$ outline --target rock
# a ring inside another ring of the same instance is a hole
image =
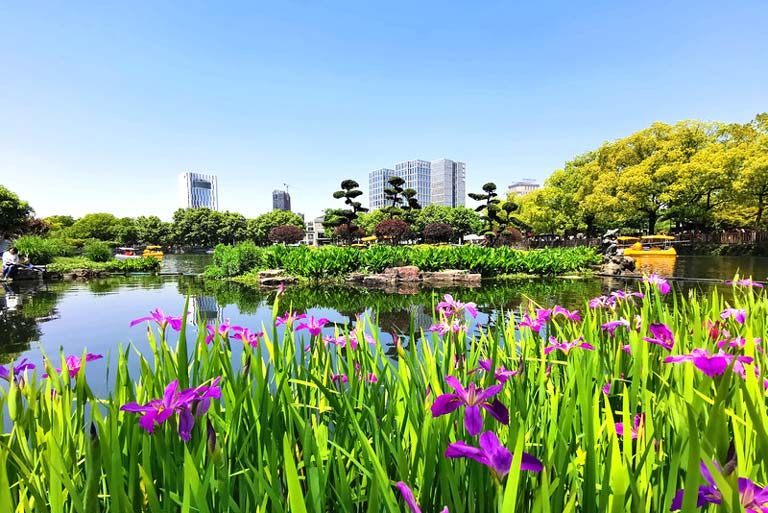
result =
[[[369,275],[364,277],[363,281],[363,285],[371,287],[384,287],[390,285],[394,285],[397,281],[396,277],[392,275],[381,274],[375,275]]]
[[[270,278],[283,276],[285,272],[283,269],[273,269],[269,270],[265,270],[258,273],[259,280]]]
[[[420,271],[418,267],[414,266],[405,266],[396,268],[397,272],[397,278],[401,281],[416,282],[420,281]]]
[[[362,273],[351,273],[346,277],[346,281],[348,282],[360,284],[363,283],[364,279],[366,275]]]
[[[40,271],[32,269],[18,269],[16,273],[13,278],[14,281],[20,281],[39,280],[43,278],[43,273]]]
[[[288,285],[296,283],[297,279],[293,277],[287,276],[271,276],[273,277],[260,278],[258,283],[262,286],[269,287],[277,287],[281,285]]]

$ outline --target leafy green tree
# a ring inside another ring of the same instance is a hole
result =
[[[411,188],[403,188],[406,182],[402,177],[394,176],[388,179],[389,186],[383,190],[386,201],[390,201],[392,204],[382,209],[389,214],[390,218],[394,218],[402,216],[412,223],[413,215],[415,210],[421,209],[421,205],[418,203],[416,190]]]
[[[172,223],[165,222],[156,216],[140,216],[135,219],[135,224],[137,235],[138,244],[167,246],[173,244],[173,227]]]
[[[58,233],[62,230],[71,226],[75,223],[75,219],[71,216],[61,215],[50,216],[42,219],[50,225],[52,236],[54,233]]]
[[[249,239],[260,245],[264,245],[269,243],[268,235],[271,229],[278,226],[287,225],[295,226],[303,230],[305,225],[303,219],[295,213],[288,211],[275,210],[261,215],[254,219],[247,219],[247,235]]]
[[[218,240],[218,232],[220,225],[219,213],[207,208],[190,208],[186,209],[178,209],[173,216],[173,237],[175,244],[183,246],[196,247],[211,247],[217,244]]]
[[[20,200],[18,196],[0,184],[0,236],[6,233],[14,233],[20,231],[27,218],[33,214],[34,212],[27,202]]]
[[[375,231],[375,228],[380,222],[390,218],[390,216],[383,209],[379,209],[372,212],[360,214],[357,220],[357,225],[369,235],[373,235]]]
[[[73,238],[82,239],[95,239],[105,241],[117,241],[121,226],[125,227],[126,223],[113,215],[108,213],[94,213],[86,215],[79,219],[66,230],[66,235]]]
[[[482,221],[476,212],[469,208],[463,206],[459,206],[451,209],[447,223],[450,225],[454,232],[454,235],[458,236],[461,242],[463,242],[463,237],[470,234],[477,234],[482,228]]]
[[[248,227],[246,218],[242,214],[226,211],[218,215],[220,223],[217,233],[218,238],[217,242],[232,245],[248,239]]]

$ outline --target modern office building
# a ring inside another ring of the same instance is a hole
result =
[[[382,168],[369,172],[369,208],[371,211],[382,208],[387,205],[385,200],[384,189],[389,186],[387,182],[389,178],[396,175],[394,170],[386,168]]]
[[[273,190],[272,195],[273,210],[291,211],[291,200],[290,195],[287,191],[279,190]]]
[[[432,203],[431,188],[431,165],[429,161],[419,160],[409,160],[395,164],[395,175],[400,177],[405,180],[404,188],[411,188],[417,191],[417,200],[422,207],[426,206]]]
[[[180,208],[198,208],[202,207],[214,210],[218,210],[218,196],[217,177],[214,175],[207,175],[196,173],[187,172],[179,175],[179,182],[180,204]]]
[[[466,168],[465,163],[444,159],[431,161],[431,204],[451,207],[464,206],[465,204],[466,188],[465,184],[466,176]]]
[[[535,180],[526,179],[514,183],[508,186],[508,194],[512,194],[518,196],[524,196],[529,193],[541,187]]]

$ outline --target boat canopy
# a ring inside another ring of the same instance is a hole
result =
[[[675,238],[676,237],[665,235],[647,235],[642,237],[642,239],[647,240],[674,240]]]
[[[619,236],[621,237],[617,237],[617,240],[624,242],[631,241],[637,241],[641,240],[637,237],[629,236]]]
[[[145,249],[149,250],[153,250],[162,249],[162,246],[152,245],[147,245]]]
[[[130,247],[118,247],[117,249],[121,251],[136,251],[136,248]]]
[[[374,235],[375,236],[369,236],[361,238],[360,240],[366,242],[372,241],[376,241],[377,239],[378,238]]]

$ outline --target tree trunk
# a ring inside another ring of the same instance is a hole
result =
[[[758,195],[758,208],[755,221],[755,228],[759,227],[762,220],[762,216],[764,211],[765,203],[764,204],[765,194],[762,193]]]
[[[658,216],[656,212],[649,212],[648,215],[649,231],[649,235],[653,235],[655,232],[655,226],[657,222],[658,218]]]

